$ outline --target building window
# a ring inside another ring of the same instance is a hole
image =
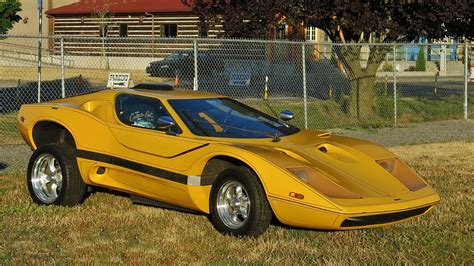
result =
[[[103,24],[99,25],[99,36],[102,37],[107,37],[108,31],[108,25],[106,24]]]
[[[313,41],[319,41],[318,38],[318,28],[310,26],[308,27],[306,27],[306,40]]]
[[[202,38],[207,38],[208,36],[208,26],[206,25],[199,25],[198,27],[199,33],[199,37]]]
[[[128,35],[128,24],[120,24],[119,27],[119,36],[122,37],[127,37]]]
[[[177,37],[177,24],[162,24],[161,27],[161,37]]]
[[[286,35],[287,31],[287,25],[283,24],[279,24],[278,26],[277,24],[276,33],[276,39],[284,39]]]

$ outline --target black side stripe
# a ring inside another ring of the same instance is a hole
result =
[[[188,176],[180,174],[161,169],[128,160],[104,154],[89,151],[81,150],[77,150],[76,155],[79,158],[87,159],[115,165],[153,176],[183,184],[187,184]]]
[[[180,153],[172,156],[170,157],[164,157],[167,158],[175,158],[180,156],[191,152],[196,150],[200,149],[209,145],[209,143],[207,143],[196,147]]]

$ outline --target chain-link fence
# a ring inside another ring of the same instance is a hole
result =
[[[245,40],[146,38],[48,37],[41,39],[42,51],[41,72],[38,67],[38,48],[40,40],[36,37],[13,37],[4,36],[0,40],[0,144],[21,143],[16,128],[16,114],[21,104],[50,100],[105,88],[110,72],[130,73],[133,83],[171,83],[181,88],[214,92],[230,96],[272,115],[287,108],[295,113],[294,125],[314,129],[363,126],[368,127],[392,126],[410,122],[450,119],[463,119],[472,116],[472,108],[467,108],[467,102],[472,103],[474,87],[469,84],[472,49],[463,44],[338,44],[303,42]]]

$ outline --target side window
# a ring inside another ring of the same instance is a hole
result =
[[[142,96],[127,94],[121,94],[116,97],[115,108],[117,115],[121,122],[130,126],[163,131],[170,130],[166,127],[159,127],[158,118],[168,117],[169,120],[172,118],[159,100]],[[176,125],[171,129],[178,133],[179,129]]]
[[[119,24],[119,36],[122,37],[128,37],[128,24]]]
[[[162,24],[160,29],[161,37],[177,37],[177,24]]]

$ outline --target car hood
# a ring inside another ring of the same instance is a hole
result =
[[[294,135],[282,138],[280,142],[272,142],[266,145],[234,144],[234,145],[258,155],[266,159],[271,163],[286,170],[293,168],[310,167],[316,169],[328,178],[359,196],[366,198],[371,197],[381,197],[401,195],[410,191],[407,187],[378,164],[376,160],[391,158],[395,158],[395,155],[382,147],[366,141],[351,138],[347,137],[335,136],[322,132],[302,130],[302,131]]]

